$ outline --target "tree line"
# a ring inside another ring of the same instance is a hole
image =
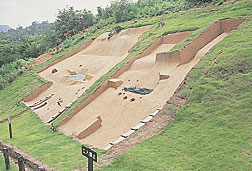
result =
[[[135,19],[139,19],[145,17],[150,17],[164,14],[190,8],[205,3],[214,2],[218,2],[221,0],[138,0],[136,3],[129,0],[118,0],[110,2],[110,5],[104,8],[97,7],[97,14],[95,15],[91,12],[85,9],[81,10],[76,10],[72,7],[67,7],[61,10],[59,10],[55,21],[51,23],[44,21],[40,23],[35,21],[28,27],[24,28],[20,25],[17,29],[12,29],[7,32],[0,32],[0,83],[5,85],[13,80],[13,78],[20,74],[30,66],[30,58],[34,58],[46,52],[50,51],[54,48],[65,42],[65,46],[60,46],[63,48],[67,47],[68,42],[72,41],[71,37],[79,32],[84,30],[92,26],[93,33],[96,29],[100,29],[112,23],[118,23]],[[77,41],[79,41],[84,37],[79,37]],[[0,89],[5,86],[1,85]]]

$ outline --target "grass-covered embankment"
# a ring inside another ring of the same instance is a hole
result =
[[[30,111],[12,120],[14,140],[8,140],[8,123],[0,124],[0,139],[18,148],[39,160],[45,162],[46,164],[59,170],[71,170],[75,168],[79,168],[86,163],[86,159],[81,154],[81,145],[70,138],[59,133],[51,133],[48,126],[44,125],[36,115],[36,114]],[[136,23],[132,22],[127,22],[119,24],[123,28],[150,24],[154,25],[149,31],[144,34],[147,38],[143,41],[132,48],[133,52],[125,59],[97,81],[88,91],[89,94],[127,61],[143,51],[145,49],[162,35],[178,31],[191,30],[199,29],[196,32],[180,45],[182,47],[185,43],[189,41],[216,20],[226,18],[247,17],[252,16],[252,5],[251,1],[243,0],[235,3],[219,6],[213,6],[207,8],[219,8],[221,9],[210,13],[205,13],[201,12],[202,9],[188,11],[140,20]],[[44,81],[33,73],[47,64],[60,57],[81,45],[81,43],[70,47],[57,56],[46,63],[39,66],[34,71],[26,73],[14,81],[11,85],[0,91],[0,118],[3,119],[26,109],[26,107],[22,104],[18,107],[14,107],[17,101],[21,100],[27,94],[41,85]],[[174,155],[169,153],[170,149],[164,148],[161,146],[156,149],[162,150],[161,154],[165,157]],[[71,110],[72,110],[86,98],[86,96],[82,96],[78,102],[61,118],[57,122],[69,114]],[[157,23],[161,21],[166,22],[165,26],[161,29],[157,28]],[[150,163],[150,159],[146,159],[147,164],[144,161],[140,162],[140,166],[149,164]],[[160,141],[161,145],[165,140],[163,140],[161,135],[156,141]],[[139,164],[135,163],[129,161],[128,165],[132,164],[132,168]],[[89,36],[98,35],[106,30],[106,29]],[[161,162],[170,164],[165,160],[159,159]],[[148,37],[149,33],[153,33],[153,36]],[[145,141],[142,148],[146,149]],[[108,167],[117,168],[114,165]],[[87,37],[86,40],[91,39],[91,37]],[[175,134],[180,135],[179,131]],[[239,37],[235,38],[239,41]],[[13,106],[13,110],[9,111]],[[98,154],[102,154],[100,150]],[[170,127],[175,124],[174,122]],[[125,154],[127,157],[128,153]]]
[[[252,20],[242,24],[240,28],[229,35],[212,50],[208,55],[203,58],[194,70],[189,74],[186,84],[179,93],[183,96],[189,97],[187,104],[181,108],[174,121],[170,124],[158,135],[144,141],[120,156],[110,165],[100,170],[238,170],[252,170],[252,164],[252,101]]]

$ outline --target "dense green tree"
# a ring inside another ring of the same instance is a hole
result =
[[[102,18],[103,9],[99,6],[98,8],[97,6],[97,10],[98,14],[97,12],[97,17]]]
[[[84,29],[94,24],[94,16],[91,12],[84,9],[85,10],[74,10],[74,8],[72,7],[68,7],[62,10],[59,10],[59,12],[57,16],[57,18],[54,24],[54,28],[57,32],[57,34],[61,40],[64,40],[66,36],[70,35],[71,36]]]
[[[31,23],[33,24],[25,28],[22,26],[20,26],[15,29],[11,29],[7,32],[4,33],[0,32],[0,40],[9,39],[13,41],[17,41],[18,40],[22,37],[27,35],[31,35],[42,34],[44,31],[49,30],[51,29],[52,25],[47,21],[43,21],[40,23],[36,21],[35,21]]]

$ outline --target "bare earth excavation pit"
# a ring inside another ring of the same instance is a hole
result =
[[[110,144],[114,144],[124,139],[119,137],[123,134],[128,132],[137,125],[142,126],[138,123],[147,117],[158,108],[164,105],[166,100],[170,98],[188,73],[210,49],[220,41],[231,31],[239,26],[245,19],[235,19],[231,20],[224,20],[218,21],[212,25],[205,31],[196,38],[188,45],[183,49],[171,52],[168,52],[173,46],[182,40],[192,32],[185,32],[172,34],[161,38],[150,46],[146,51],[128,63],[112,77],[122,81],[122,84],[115,89],[109,86],[108,81],[100,88],[102,93],[91,98],[92,100],[87,99],[84,106],[83,104],[60,124],[60,129],[68,135],[74,136],[78,136],[80,132],[84,130],[86,125],[91,125],[97,116],[101,116],[102,120],[102,126],[98,127],[95,131],[85,138],[80,140],[79,142],[103,149],[107,149]],[[153,89],[153,92],[147,95],[141,95],[123,91],[122,88],[130,86],[141,87]],[[130,99],[135,99],[133,103]]]
[[[79,97],[96,81],[103,75],[109,71],[112,67],[118,63],[128,55],[128,50],[135,45],[138,41],[138,37],[152,26],[145,26],[143,27],[126,29],[115,35],[109,40],[107,38],[108,33],[104,33],[97,38],[86,46],[84,45],[85,48],[78,53],[70,57],[67,54],[67,58],[63,57],[63,61],[59,60],[49,67],[47,67],[40,72],[39,71],[39,76],[51,82],[50,86],[43,89],[45,90],[28,97],[24,100],[27,106],[30,106],[44,98],[54,93],[54,96],[46,101],[46,105],[34,111],[38,115],[42,121],[46,123],[53,120],[57,116],[75,101]],[[58,72],[52,73],[53,68]]]
[[[165,103],[174,93],[184,79],[187,74],[200,60],[206,53],[226,36],[230,32],[238,27],[245,19],[228,19],[215,22],[184,48],[177,51],[167,52],[190,34],[190,31],[171,34],[160,38],[142,53],[127,63],[108,80],[104,83],[66,118],[60,123],[59,127],[65,134],[79,138],[81,143],[102,149],[108,149],[111,145],[118,143],[123,140],[125,136],[132,133],[147,122],[149,122],[156,113],[157,109]],[[26,105],[31,105],[52,94],[55,94],[52,98],[48,99],[47,104],[35,111],[41,119],[45,122],[51,119],[64,106],[70,106],[72,102],[97,80],[110,69],[128,55],[128,50],[136,43],[139,36],[150,27],[143,27],[139,28],[125,30],[114,36],[109,40],[106,39],[107,33],[102,34],[85,49],[79,53],[43,71],[38,75],[54,83],[49,88],[33,99],[27,102]],[[150,93],[145,95],[124,91],[124,87],[130,87],[143,88],[154,90]],[[78,82],[69,81],[69,73],[67,70],[75,71],[77,75],[91,75],[89,80],[79,79]],[[56,68],[59,71],[51,75],[52,68]],[[56,105],[60,98],[62,99],[62,106]]]

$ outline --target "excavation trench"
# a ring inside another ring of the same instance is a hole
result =
[[[58,115],[68,107],[92,85],[103,75],[128,55],[128,50],[136,44],[140,35],[152,26],[143,26],[145,27],[132,28],[124,30],[116,34],[110,39],[108,41],[108,32],[101,35],[96,39],[87,43],[77,50],[54,62],[47,67],[38,72],[39,76],[49,81],[50,84],[44,86],[24,99],[27,106],[30,106],[38,102],[48,96],[54,93],[54,96],[47,100],[45,105],[35,110],[32,109],[40,118],[44,122],[52,121],[54,117],[58,117]]]
[[[138,56],[127,63],[113,75],[113,80],[108,80],[104,83],[86,100],[79,106],[64,120],[60,123],[60,128],[65,134],[77,137],[84,132],[86,136],[79,139],[81,143],[88,144],[101,149],[106,149],[109,144],[117,141],[121,134],[128,132],[142,120],[149,116],[149,114],[165,104],[166,100],[172,96],[187,74],[200,60],[207,52],[219,42],[231,31],[237,28],[245,19],[229,19],[217,21],[210,26],[196,38],[184,48],[173,52],[168,51],[192,32],[188,32],[176,33],[162,37],[151,45],[148,49]],[[153,89],[152,93],[145,95],[141,95],[121,90],[130,86],[141,87]],[[97,115],[101,118],[101,121],[95,129],[93,124],[97,122]],[[86,132],[91,125],[93,131]]]

